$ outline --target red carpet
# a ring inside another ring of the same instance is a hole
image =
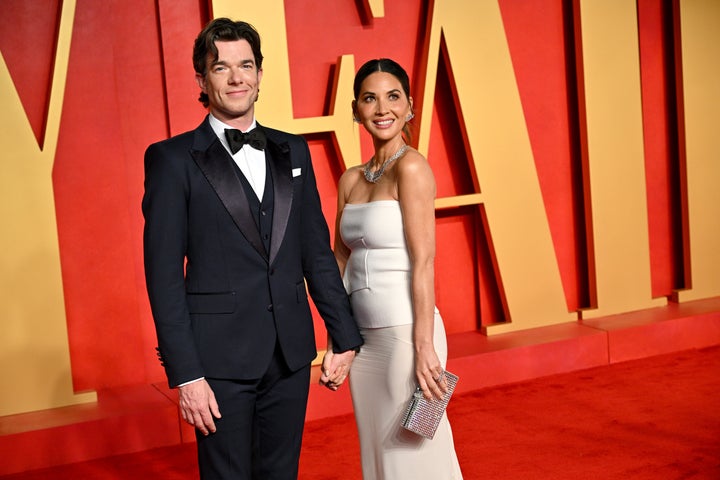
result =
[[[720,479],[720,346],[659,356],[460,394],[450,404],[449,415],[454,428],[457,451],[466,479],[621,480],[716,480]],[[80,479],[116,479],[157,478],[166,480],[198,478],[193,444],[189,444],[0,477],[1,480]],[[349,415],[308,422],[301,462],[301,480],[359,479],[359,453],[353,418]]]

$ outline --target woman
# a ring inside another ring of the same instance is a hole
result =
[[[357,72],[354,83],[353,116],[373,138],[374,155],[366,164],[348,169],[339,180],[335,254],[365,343],[350,369],[350,386],[360,441],[363,476],[365,480],[433,479],[446,480],[462,478],[455,451],[449,423],[445,415],[434,438],[429,440],[408,431],[400,426],[402,416],[417,385],[421,387],[426,398],[441,397],[448,387],[443,375],[447,354],[445,332],[434,298],[435,212],[434,208],[435,186],[434,176],[426,159],[408,144],[408,121],[413,117],[408,75],[400,65],[388,58],[368,61]],[[334,389],[342,377],[323,377],[327,385]],[[330,345],[323,366],[329,365],[332,354]]]

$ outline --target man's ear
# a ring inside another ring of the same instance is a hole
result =
[[[205,77],[201,74],[196,72],[195,77],[196,81],[198,84],[201,90],[205,93],[207,93],[206,88],[206,82]]]

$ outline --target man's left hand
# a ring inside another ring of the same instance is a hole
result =
[[[322,366],[322,374],[320,378],[320,383],[334,391],[338,389],[348,376],[351,364],[355,356],[355,350],[350,350],[340,353],[335,353],[330,350],[324,355]]]

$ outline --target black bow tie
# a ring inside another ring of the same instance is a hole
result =
[[[253,148],[260,150],[264,149],[266,145],[266,138],[264,133],[260,128],[256,128],[246,133],[244,133],[236,129],[225,129],[225,134],[229,144],[230,149],[233,154],[237,153],[243,146],[244,144],[248,144]]]

